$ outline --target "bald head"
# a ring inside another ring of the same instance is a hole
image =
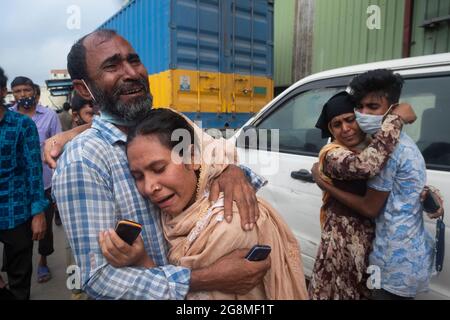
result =
[[[89,76],[87,71],[86,54],[86,42],[90,42],[94,41],[97,43],[101,43],[109,40],[118,35],[115,30],[104,29],[106,30],[97,30],[83,37],[76,42],[72,47],[67,57],[67,68],[72,80],[79,80],[83,79],[88,80]]]

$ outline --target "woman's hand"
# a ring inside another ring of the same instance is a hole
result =
[[[211,187],[210,198],[209,196],[210,201],[215,201],[218,199],[220,191],[224,193],[224,215],[227,222],[231,222],[233,214],[233,201],[236,202],[241,219],[241,226],[244,231],[248,231],[252,230],[259,216],[259,212],[258,203],[255,190],[251,184],[248,181],[242,169],[234,165],[229,165],[227,169],[214,181]]]
[[[44,161],[50,168],[55,169],[56,167],[56,162],[59,157],[61,154],[65,144],[69,141],[65,141],[64,137],[64,133],[60,133],[50,138],[45,141],[44,146],[43,155]]]
[[[56,167],[56,162],[59,157],[62,153],[66,144],[79,134],[89,128],[90,128],[90,124],[86,124],[88,125],[83,125],[64,132],[62,132],[46,140],[44,146],[43,155],[44,161],[50,168],[55,169]]]
[[[417,118],[417,117],[411,105],[406,103],[401,103],[396,106],[393,107],[391,113],[400,116],[400,117],[406,124],[410,124],[414,123]]]
[[[322,190],[326,189],[327,182],[322,179],[320,175],[319,164],[317,161],[316,163],[314,163],[311,169],[312,176],[315,182]]]
[[[99,242],[102,252],[109,264],[117,268],[132,266],[138,267],[151,268],[156,266],[155,264],[148,255],[144,247],[143,239],[140,235],[131,246],[129,245],[120,238],[114,230],[110,229],[110,230],[99,233]]]

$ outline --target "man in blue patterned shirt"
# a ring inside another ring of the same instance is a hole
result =
[[[14,79],[11,83],[11,89],[16,102],[10,109],[10,110],[30,117],[36,125],[38,132],[42,149],[46,139],[62,131],[57,113],[50,108],[42,106],[39,102],[40,94],[40,89],[38,85],[34,84],[32,80],[26,77],[20,76]],[[51,196],[51,180],[53,172],[43,161],[42,167],[44,186],[44,193],[50,204],[45,211],[47,225],[45,237],[39,241],[38,250],[40,257],[37,268],[37,282],[45,282],[51,279],[51,273],[47,263],[47,257],[51,255],[54,251],[53,237],[52,224],[53,226],[54,206]]]
[[[370,265],[380,267],[381,288],[373,290],[373,299],[408,299],[413,298],[419,293],[427,291],[433,268],[434,246],[432,238],[425,229],[423,215],[423,208],[420,198],[421,193],[425,186],[426,180],[426,168],[425,161],[420,151],[414,141],[406,133],[402,132],[397,146],[382,171],[368,182],[369,194],[369,202],[365,205],[372,206],[376,213],[376,235],[373,245],[373,250],[369,258]],[[366,119],[380,118],[389,111],[390,106],[398,103],[403,85],[403,78],[398,74],[394,74],[390,69],[371,70],[354,78],[351,83],[350,87],[360,107],[358,111],[362,113]],[[361,127],[365,132],[362,121],[358,121]]]
[[[32,269],[33,240],[40,240],[45,236],[46,224],[44,211],[47,207],[48,203],[44,195],[40,146],[38,132],[35,124],[30,118],[10,111],[3,106],[3,99],[6,92],[6,79],[0,67],[0,194],[0,240],[4,245],[4,264],[3,269],[7,272],[10,292],[11,291],[17,299],[29,299]]]
[[[87,100],[92,100],[100,107],[101,116],[94,119],[92,127],[74,140],[67,148],[59,161],[53,179],[54,193],[65,229],[77,263],[81,270],[81,281],[85,292],[93,299],[183,299],[189,290],[218,290],[238,293],[247,292],[260,281],[270,265],[270,261],[250,262],[243,258],[246,252],[236,252],[227,256],[205,269],[195,270],[169,265],[166,257],[167,247],[161,229],[160,212],[153,204],[140,195],[129,170],[125,149],[126,133],[129,127],[145,117],[152,105],[147,72],[134,50],[126,40],[110,30],[101,30],[82,38],[73,46],[68,56],[68,69],[78,94]],[[157,267],[151,268],[116,268],[108,264],[102,253],[98,240],[98,233],[113,228],[119,219],[133,220],[143,225],[142,236],[145,247]],[[221,186],[225,194],[253,196],[255,192],[240,169],[234,167],[238,172],[225,174]],[[247,202],[252,205],[251,197]]]

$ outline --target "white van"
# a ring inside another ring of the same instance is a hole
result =
[[[408,102],[413,106],[418,118],[415,123],[404,127],[405,132],[415,141],[423,154],[427,165],[427,183],[440,189],[444,197],[446,215],[444,219],[446,226],[446,247],[450,249],[450,217],[450,53],[372,63],[331,70],[312,75],[301,80],[290,87],[272,101],[250,120],[246,124],[236,135],[243,134],[246,128],[267,129],[269,133],[268,145],[270,146],[271,129],[279,129],[279,152],[259,150],[256,145],[240,145],[238,150],[241,162],[267,178],[270,183],[260,191],[260,195],[270,201],[282,215],[294,232],[301,246],[306,275],[310,277],[320,240],[319,212],[322,202],[320,189],[309,179],[308,175],[294,174],[303,168],[309,171],[316,159],[319,151],[328,141],[322,138],[319,130],[314,127],[324,103],[335,93],[345,89],[355,75],[372,69],[389,68],[401,74],[406,79],[400,101]],[[430,299],[450,299],[450,252],[445,258],[443,271],[432,279],[430,292],[417,298]],[[426,228],[434,237],[436,221],[428,219],[425,214]],[[296,178],[291,177],[292,172]]]

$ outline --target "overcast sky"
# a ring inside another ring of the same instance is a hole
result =
[[[0,0],[1,15],[0,22],[0,39],[1,43],[0,60],[0,65],[5,71],[9,79],[8,87],[13,78],[20,75],[29,77],[38,84],[43,85],[45,80],[50,78],[50,69],[66,69],[66,58],[72,44],[79,38],[95,29],[121,8],[123,0],[13,0]],[[80,13],[79,29],[77,29],[77,13],[78,9]],[[66,12],[70,9],[70,13]]]

